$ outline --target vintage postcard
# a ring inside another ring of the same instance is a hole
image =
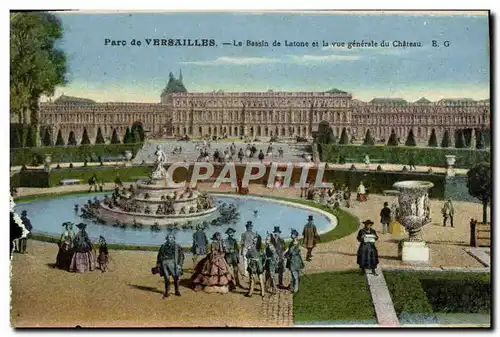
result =
[[[108,11],[10,12],[10,179],[11,325],[15,328],[38,327],[405,327],[491,327],[491,197],[490,12],[484,11],[259,11],[252,12]]]

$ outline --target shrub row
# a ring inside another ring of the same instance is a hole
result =
[[[328,170],[324,171],[323,181],[326,182],[349,186],[354,192],[362,180],[369,193],[381,193],[385,190],[393,189],[392,186],[395,182],[403,180],[425,180],[434,183],[434,187],[428,192],[431,198],[444,198],[445,176],[438,174],[431,174],[407,172],[373,171],[354,171],[343,169]],[[45,186],[56,186],[62,179],[82,179],[85,184],[95,172],[99,181],[113,182],[118,173],[122,181],[133,181],[138,178],[147,177],[152,167],[144,166],[120,167],[99,166],[97,167],[86,167],[53,169],[48,175],[42,170],[23,170],[19,173],[18,184],[12,186],[33,187],[36,183]],[[192,175],[193,165],[188,170],[184,168],[177,168],[174,172],[174,181],[190,181]],[[291,184],[299,183],[302,172],[300,168],[295,168],[292,173]],[[252,181],[252,183],[262,184],[267,183],[270,170],[269,166],[266,173],[262,178]],[[236,173],[238,177],[242,177],[245,170],[245,165],[236,165]],[[316,169],[310,169],[308,175],[309,182],[315,180],[317,174]],[[220,165],[215,167],[212,179],[217,178],[224,166]],[[12,177],[11,184],[16,179]],[[47,183],[39,182],[43,180]]]
[[[373,160],[383,160],[384,163],[401,164],[408,165],[412,160],[415,165],[439,167],[447,167],[445,155],[456,155],[456,162],[455,167],[460,168],[470,168],[474,163],[482,161],[490,162],[491,154],[489,150],[460,149],[452,148],[406,147],[408,146],[375,146],[353,145],[319,144],[319,153],[323,162],[338,163],[341,156],[346,160],[350,159],[359,162],[363,162],[366,154]]]
[[[84,162],[98,162],[100,156],[104,161],[106,157],[118,157],[123,155],[125,151],[130,150],[135,155],[142,147],[142,143],[135,144],[124,144],[102,145],[65,146],[44,147],[36,148],[22,148],[10,149],[10,165],[13,166],[37,164],[42,164],[44,159],[44,154],[50,154],[53,163]]]

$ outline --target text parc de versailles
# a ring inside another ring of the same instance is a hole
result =
[[[379,42],[373,40],[367,41],[363,40],[359,41],[355,40],[349,41],[331,41],[322,40],[321,43],[317,41],[296,41],[284,40],[283,42],[276,40],[271,43],[266,40],[233,40],[232,43],[221,43],[224,45],[231,45],[237,47],[268,47],[272,45],[274,47],[278,46],[291,47],[325,47],[329,46],[333,47],[350,49],[355,48],[366,48],[389,47],[403,48],[412,47],[423,47],[422,42],[401,40],[395,40],[391,42],[383,40]],[[143,45],[148,46],[175,47],[214,47],[218,46],[215,39],[184,39],[148,38],[144,39],[144,43],[139,39],[133,39],[128,42],[125,40],[116,40],[104,38],[104,46],[126,46],[128,45],[139,46]]]

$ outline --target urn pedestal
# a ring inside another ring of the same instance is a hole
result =
[[[446,161],[447,165],[446,176],[449,177],[453,177],[455,176],[455,172],[454,165],[456,161],[456,156],[454,155],[446,155]]]
[[[409,235],[408,239],[403,242],[402,249],[402,260],[407,262],[420,263],[425,263],[429,262],[430,256],[430,252],[428,247],[422,237],[422,227],[430,221],[430,215],[428,194],[428,190],[434,186],[433,183],[425,181],[402,181],[394,184],[393,187],[400,191],[398,198],[399,204],[399,221],[408,231]]]

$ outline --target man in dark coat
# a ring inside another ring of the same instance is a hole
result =
[[[303,230],[303,243],[307,249],[306,260],[307,261],[311,261],[312,257],[312,251],[316,244],[320,239],[317,229],[313,221],[313,217],[314,216],[310,215],[308,217],[308,221]]]
[[[388,229],[388,226],[391,220],[391,210],[388,206],[388,202],[384,202],[384,207],[381,209],[380,214],[380,220],[382,227],[382,234],[386,234]]]
[[[245,257],[247,260],[247,271],[249,275],[250,281],[250,285],[248,293],[244,296],[251,297],[253,293],[255,284],[255,279],[258,279],[261,287],[261,296],[264,297],[265,296],[264,275],[264,263],[266,259],[266,255],[261,252],[259,242],[259,237],[254,235],[251,245],[248,249]]]
[[[21,214],[21,219],[26,229],[30,232],[31,232],[33,227],[32,226],[30,219],[27,216],[27,211],[25,210],[23,210]],[[26,252],[27,246],[27,241],[28,237],[24,237],[19,240],[20,242],[20,253],[24,254]],[[30,236],[30,234],[27,235]]]
[[[157,256],[157,266],[160,270],[160,276],[164,276],[165,288],[165,292],[162,298],[166,298],[170,296],[170,276],[172,276],[174,281],[175,293],[176,296],[181,296],[179,289],[179,279],[183,272],[184,254],[182,247],[176,243],[174,233],[172,232],[167,235],[165,243],[161,246]]]
[[[229,228],[226,230],[227,238],[225,244],[226,249],[225,258],[228,264],[232,269],[232,273],[234,277],[237,286],[242,287],[239,278],[239,246],[237,241],[234,237],[234,233],[236,232],[233,228]]]
[[[357,253],[357,263],[362,270],[371,269],[373,274],[377,276],[376,269],[379,262],[378,254],[377,250],[375,246],[375,241],[378,240],[378,236],[376,232],[372,227],[374,223],[370,219],[363,222],[365,226],[358,232],[357,239],[360,244]]]
[[[195,269],[199,256],[206,255],[206,248],[208,244],[208,240],[206,234],[204,230],[208,225],[204,222],[196,225],[196,230],[193,234],[193,244],[191,249],[193,256],[193,270]]]
[[[278,275],[278,287],[284,287],[283,282],[283,276],[285,268],[285,261],[284,257],[285,249],[285,244],[284,240],[280,236],[281,232],[279,226],[275,226],[271,238],[271,243],[274,247],[277,255],[278,255],[278,262],[276,268],[276,272]]]

